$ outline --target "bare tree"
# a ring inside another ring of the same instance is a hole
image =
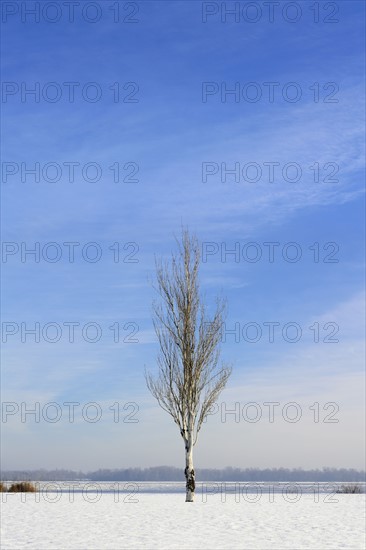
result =
[[[156,262],[157,288],[161,300],[153,305],[154,317],[154,326],[160,347],[158,358],[159,373],[156,379],[149,373],[145,374],[147,387],[163,409],[170,414],[178,426],[185,445],[185,454],[186,502],[193,502],[195,489],[195,475],[193,463],[193,449],[204,420],[223,389],[231,373],[231,368],[227,366],[219,367],[220,343],[225,304],[222,300],[217,299],[215,311],[209,318],[206,313],[206,309],[199,291],[199,283],[198,279],[200,260],[200,248],[196,237],[190,235],[188,230],[183,230],[181,242],[177,241],[178,245],[178,254],[173,254],[170,263]]]

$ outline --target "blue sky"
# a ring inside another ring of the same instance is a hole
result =
[[[222,359],[233,363],[234,372],[220,400],[228,409],[254,402],[260,404],[264,416],[258,423],[213,414],[204,429],[196,451],[197,466],[363,467],[364,245],[364,88],[363,1],[331,2],[339,11],[331,15],[329,3],[319,2],[319,22],[315,22],[310,2],[296,2],[296,14],[282,1],[271,24],[265,3],[255,2],[262,15],[255,24],[245,20],[256,15],[241,3],[237,22],[230,16],[222,23],[224,4],[193,1],[119,3],[122,18],[137,6],[136,23],[113,22],[112,1],[97,2],[100,20],[92,23],[82,19],[82,1],[70,23],[64,3],[59,9],[60,21],[52,23],[52,5],[36,23],[19,2],[3,2],[3,177],[2,181],[3,247],[3,401],[20,410],[3,421],[3,468],[90,468],[182,464],[183,445],[171,419],[159,409],[145,388],[143,368],[155,369],[157,346],[151,320],[155,255],[168,258],[182,223],[195,232],[207,251],[207,243],[217,243],[201,268],[202,289],[209,304],[220,293],[228,299],[227,329],[254,323],[263,333],[256,343],[228,335],[222,346]],[[30,408],[56,402],[63,412],[59,422],[21,420],[21,402]],[[266,419],[264,402],[301,405],[302,419],[292,424],[280,414],[273,424]],[[111,405],[138,403],[137,423],[113,422]],[[53,322],[63,329],[59,341],[52,343],[52,329],[37,342],[23,331],[38,322],[41,328]],[[338,405],[337,423],[314,422],[311,406],[319,402],[322,420],[332,409],[322,409],[328,402]],[[97,402],[103,414],[100,422],[87,422],[79,412],[89,402]],[[301,339],[291,344],[281,334],[288,322],[301,327]],[[83,338],[82,329],[89,322],[100,327],[101,337],[95,344]],[[64,402],[80,402],[75,423],[69,423]],[[40,246],[40,262],[28,254],[22,262],[21,248]],[[268,322],[280,323],[274,342],[268,342]],[[223,178],[222,163],[229,169],[239,165],[239,182],[233,175]],[[87,261],[81,251],[101,252],[100,261]],[[285,261],[296,249],[287,243],[295,243],[302,256],[297,262]],[[39,181],[24,170],[37,164],[41,167]],[[203,181],[204,162],[218,170]],[[39,101],[21,91],[39,86]],[[268,242],[276,243],[273,263],[268,260]],[[120,341],[114,343],[112,325],[120,324]],[[75,322],[75,342],[69,342],[68,325]],[[323,342],[336,326],[338,342]],[[75,262],[69,262],[69,242],[75,243]],[[113,182],[115,162],[120,164],[120,182]],[[67,83],[74,82],[75,98],[70,102]],[[270,181],[268,163],[276,163],[274,181]],[[263,253],[257,262],[248,261],[253,250]],[[61,252],[59,262],[45,261],[42,251],[50,258]],[[122,341],[135,329],[137,342]],[[314,323],[319,323],[319,342],[314,342]],[[98,101],[87,101],[97,89],[102,95]],[[69,176],[70,163],[76,163],[74,182]],[[203,13],[209,9],[218,11],[203,22]],[[269,101],[269,83],[275,83],[273,101]],[[120,261],[115,263],[115,243],[119,243]],[[215,93],[203,97],[206,82]],[[240,257],[223,254],[237,247]],[[220,95],[236,87],[240,95]],[[257,182],[253,171],[258,165],[262,175]],[[138,167],[132,182],[122,181]],[[55,91],[60,93],[59,101],[51,101]],[[255,92],[263,95],[255,102],[251,101]],[[313,175],[319,165],[319,182]],[[300,168],[298,182],[294,170]]]

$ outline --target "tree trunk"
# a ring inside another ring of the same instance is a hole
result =
[[[186,502],[194,502],[195,486],[195,474],[193,464],[193,445],[190,437],[190,441],[186,442],[185,446],[186,452],[186,467],[184,472],[186,480]]]

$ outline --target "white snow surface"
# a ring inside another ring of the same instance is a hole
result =
[[[274,502],[270,502],[269,495],[264,495],[255,503],[242,498],[236,500],[234,495],[208,495],[207,499],[197,493],[195,503],[184,503],[184,494],[144,493],[129,495],[106,493],[99,495],[89,495],[87,501],[80,492],[70,498],[70,494],[65,493],[60,495],[49,495],[47,499],[35,494],[2,494],[2,514],[1,549],[6,550],[34,549],[41,550],[57,549],[61,550],[184,549],[248,549],[295,550],[349,549],[356,550],[365,548],[365,495],[319,495],[319,503],[312,494],[305,494],[296,502],[289,502],[280,495],[274,495]]]

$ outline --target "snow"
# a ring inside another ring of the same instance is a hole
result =
[[[1,546],[3,550],[37,549],[84,550],[160,549],[261,549],[317,549],[365,549],[364,533],[365,495],[352,495],[302,494],[298,496],[289,494],[286,498],[281,494],[263,494],[258,497],[254,494],[207,494],[205,498],[202,492],[197,493],[195,503],[185,503],[183,493],[135,493],[91,492],[87,493],[55,492],[48,491],[35,494],[2,494],[2,517]]]

